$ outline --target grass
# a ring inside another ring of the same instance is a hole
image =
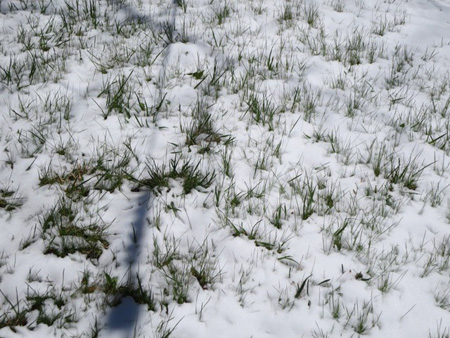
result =
[[[215,176],[214,172],[203,174],[200,169],[201,161],[194,165],[187,161],[182,164],[180,158],[174,158],[169,161],[168,169],[164,164],[161,168],[154,163],[148,163],[147,166],[148,178],[138,179],[130,177],[132,181],[136,182],[140,187],[145,186],[157,192],[161,192],[163,188],[169,188],[169,179],[178,179],[182,181],[183,194],[189,194],[192,190],[201,188],[205,189],[209,188],[214,180]]]
[[[46,249],[43,254],[53,254],[59,257],[63,257],[78,252],[85,255],[89,259],[97,259],[101,256],[103,249],[108,248],[109,244],[106,238],[106,233],[107,225],[102,223],[101,218],[96,218],[92,215],[82,215],[80,206],[69,200],[63,198],[58,201],[56,205],[43,216],[40,221],[41,235],[45,242]]]
[[[14,190],[10,188],[5,188],[7,189],[0,189],[0,209],[4,209],[5,211],[10,212],[14,211],[19,208],[23,205],[23,199],[16,197],[18,193]]]
[[[6,295],[1,293],[9,307],[2,313],[0,323],[0,328],[8,327],[12,328],[13,332],[14,332],[16,326],[27,326],[28,322],[26,314],[27,314],[27,309],[22,306],[20,301],[17,296],[15,302],[11,301]]]
[[[213,118],[210,109],[213,105],[208,105],[205,99],[198,98],[196,103],[191,114],[192,118],[192,122],[189,126],[185,128],[186,136],[186,145],[189,146],[198,145],[202,146],[201,151],[207,152],[213,143],[217,143],[221,141],[222,136],[215,130]]]
[[[102,110],[102,115],[104,119],[107,119],[113,112],[117,113],[124,114],[126,118],[130,118],[133,106],[132,99],[132,93],[131,88],[128,83],[132,74],[132,72],[126,76],[123,75],[111,80],[107,80],[98,96],[99,98],[105,95],[106,99],[106,110]]]
[[[275,105],[271,102],[270,98],[265,95],[260,99],[256,94],[251,94],[247,102],[248,107],[247,112],[256,123],[260,123],[264,126],[268,126],[269,131],[274,130],[275,125],[274,125],[277,121],[278,110]]]

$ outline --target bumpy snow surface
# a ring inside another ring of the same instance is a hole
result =
[[[0,0],[0,337],[143,337],[178,338],[283,337],[450,337],[450,0],[226,0]]]

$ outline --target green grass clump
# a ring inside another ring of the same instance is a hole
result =
[[[201,162],[198,162],[193,166],[190,161],[185,161],[182,165],[179,157],[169,160],[169,167],[157,165],[155,162],[147,164],[147,170],[149,177],[142,179],[138,179],[131,177],[130,178],[141,186],[147,187],[157,192],[161,192],[163,188],[169,188],[169,179],[180,180],[182,181],[183,194],[189,194],[194,189],[202,188],[205,189],[209,188],[213,182],[216,175],[214,172],[203,174],[199,169]]]

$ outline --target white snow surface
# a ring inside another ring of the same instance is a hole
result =
[[[450,337],[450,1],[442,0],[251,0],[247,1],[187,0],[176,1],[122,0],[0,0],[0,337],[224,337]],[[184,163],[212,180],[186,191],[183,173],[167,177],[167,186],[150,184],[151,171],[167,172],[178,159],[178,173]],[[141,300],[139,290],[152,294],[153,309]],[[88,237],[91,229],[104,229],[99,238]],[[210,277],[202,284],[198,272]],[[71,34],[64,22],[72,20]],[[25,320],[14,322],[22,312]]]

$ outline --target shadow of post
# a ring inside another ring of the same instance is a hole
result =
[[[150,30],[163,37],[162,39],[165,43],[162,62],[159,77],[162,81],[159,90],[158,101],[160,105],[164,101],[165,95],[163,92],[166,68],[166,64],[165,60],[170,52],[168,47],[173,43],[178,41],[181,35],[176,26],[176,19],[180,2],[179,0],[173,0],[169,2],[169,6],[157,15],[151,15],[142,13],[137,9],[125,1],[119,0],[110,0],[110,3],[116,5],[118,11],[124,12],[127,21],[132,21],[146,24]],[[139,270],[138,263],[143,240],[145,236],[147,217],[152,205],[152,193],[147,191],[142,193],[137,199],[137,207],[134,220],[131,223],[132,227],[126,248],[126,260],[119,263],[126,264],[129,268],[129,287],[134,288],[139,284],[138,276]],[[100,337],[117,338],[137,337],[136,331],[141,307],[130,295],[119,294],[119,304],[111,308],[106,317],[106,327],[100,331]],[[190,36],[188,40],[194,40]]]
[[[119,296],[120,303],[116,306],[111,308],[107,315],[106,326],[100,333],[100,336],[111,338],[119,338],[136,337],[136,327],[139,316],[140,305],[130,296],[126,295]],[[142,192],[137,201],[138,204],[130,235],[126,249],[127,255],[127,261],[120,263],[129,265],[129,278],[128,282],[130,287],[135,287],[138,283],[138,264],[141,246],[141,242],[145,235],[146,219],[152,203],[151,201],[152,197],[151,192]],[[171,30],[167,30],[167,24],[162,23],[155,20],[149,15],[140,13],[137,9],[125,2],[118,0],[111,0],[111,2],[117,5],[118,9],[126,13],[127,20],[132,21],[146,23],[152,31],[156,31],[158,35],[171,33],[172,34],[177,30],[175,28],[178,0],[172,0],[167,12],[165,13],[160,13],[159,17],[166,15],[170,18],[170,24],[174,28]],[[163,61],[160,77],[165,77],[166,66]],[[175,39],[174,35],[168,36],[169,44]],[[162,88],[160,88],[159,99],[163,100]]]
[[[128,287],[136,288],[138,281],[138,269],[140,253],[145,235],[145,231],[147,223],[147,218],[152,202],[152,193],[147,191],[141,193],[136,202],[137,202],[134,219],[131,223],[132,228],[127,239],[128,244],[125,249],[127,258],[122,263],[129,267]],[[115,337],[125,338],[130,337],[135,337],[135,331],[137,322],[139,318],[139,311],[140,307],[131,296],[118,294],[119,305],[111,308],[107,315],[106,326],[101,332],[101,336],[110,338]]]

